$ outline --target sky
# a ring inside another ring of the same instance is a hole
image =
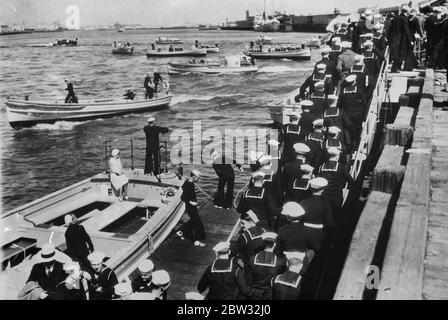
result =
[[[81,26],[90,25],[108,25],[118,22],[125,24],[139,24],[149,27],[154,27],[204,23],[207,24],[244,19],[246,10],[250,10],[250,15],[259,14],[263,11],[264,0],[0,0],[0,24],[33,26],[40,24],[51,24],[57,22],[64,26],[67,18],[77,14],[65,11],[70,4],[79,7],[79,21]],[[376,4],[381,7],[385,7],[402,4],[407,0],[318,0],[314,1],[306,0],[266,0],[266,9],[268,13],[274,10],[291,14],[317,14],[332,13],[336,6],[343,12],[352,12],[363,6]]]

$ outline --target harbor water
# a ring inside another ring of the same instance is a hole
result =
[[[145,137],[142,129],[149,115],[156,115],[158,125],[167,126],[170,130],[179,129],[192,130],[194,121],[201,121],[202,131],[212,127],[224,132],[224,128],[270,128],[272,124],[266,104],[297,87],[310,74],[314,64],[320,57],[319,50],[312,50],[312,61],[257,60],[260,72],[253,74],[217,75],[168,75],[168,61],[183,61],[189,58],[146,58],[145,49],[159,36],[173,36],[183,39],[185,48],[191,47],[196,39],[205,44],[220,43],[221,54],[207,54],[207,59],[215,60],[224,55],[241,54],[243,50],[259,34],[249,31],[148,30],[127,30],[121,34],[114,31],[90,31],[41,33],[6,36],[0,38],[1,96],[0,118],[2,170],[1,175],[2,193],[2,212],[9,210],[84,179],[106,169],[104,140],[109,139],[111,145],[122,150],[121,158],[125,167],[131,167],[130,150],[130,138],[134,145],[134,163],[137,168],[144,167],[145,149]],[[170,108],[155,112],[128,115],[82,122],[58,122],[54,124],[41,124],[28,129],[13,130],[7,122],[5,98],[12,97],[52,101],[66,97],[64,78],[70,78],[79,100],[122,96],[128,88],[136,88],[138,98],[144,94],[143,81],[148,71],[151,75],[155,69],[160,71],[164,80],[168,80],[173,98]],[[210,194],[214,193],[217,183],[217,178],[210,165],[202,164],[193,166],[204,174],[198,185]],[[316,34],[278,33],[271,36],[276,43],[300,44]],[[113,41],[130,42],[135,47],[133,56],[117,56],[110,54]],[[53,42],[57,39],[73,39],[78,37],[78,47],[32,47],[29,45]],[[246,177],[237,175],[235,189],[239,190],[247,181]],[[189,172],[192,166],[185,165],[185,173]],[[167,133],[161,140],[170,140]],[[204,202],[206,198],[202,194],[200,201]]]

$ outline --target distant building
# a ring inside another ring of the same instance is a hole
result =
[[[254,26],[255,18],[254,16],[250,16],[248,10],[246,10],[246,19],[233,22],[228,22],[224,23],[221,27],[222,30],[253,30]]]

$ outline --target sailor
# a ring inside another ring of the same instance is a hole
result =
[[[315,255],[313,254],[320,249],[320,243],[316,237],[310,233],[308,229],[303,226],[303,220],[305,213],[305,211],[301,205],[295,202],[286,202],[283,207],[281,214],[286,216],[288,223],[280,228],[278,232],[277,244],[273,252],[281,256],[286,251],[297,251],[309,254],[309,258]],[[313,250],[313,253],[309,252]]]
[[[336,37],[332,39],[331,47],[329,55],[329,59],[337,63],[339,55],[342,53],[341,37]]]
[[[152,273],[154,269],[154,265],[152,261],[148,259],[146,259],[141,262],[140,262],[138,266],[138,270],[140,274],[131,282],[133,292],[151,292],[153,288],[152,279]]]
[[[329,95],[327,101],[328,99],[328,107],[324,113],[324,125],[328,128],[333,126],[339,128],[341,133],[339,136],[341,141],[346,147],[348,153],[350,149],[351,141],[350,132],[352,124],[350,120],[344,110],[340,109],[338,106],[338,96],[334,95]]]
[[[82,271],[80,266],[78,262],[72,262],[64,264],[64,270],[66,273],[66,279],[57,285],[56,292],[56,299],[61,300],[86,300],[86,296],[88,288],[87,280],[83,275],[90,276],[84,271]]]
[[[344,21],[344,22],[341,23],[341,27],[339,28],[335,34],[335,37],[339,37],[341,40],[342,41],[351,41],[352,37],[352,36],[349,30],[348,29],[348,23]]]
[[[349,173],[344,165],[339,162],[340,151],[336,148],[329,148],[327,151],[330,157],[319,169],[319,175],[327,180],[328,184],[323,192],[323,196],[327,198],[330,201],[332,214],[335,221],[338,219],[340,210],[342,205],[343,197],[343,189],[346,183],[348,183],[350,187],[354,184],[354,180]]]
[[[324,122],[323,119],[316,119],[313,123],[313,127],[314,131],[308,135],[305,139],[305,143],[307,144],[310,149],[310,154],[309,163],[312,167],[316,168],[320,166],[322,162],[323,143],[325,138],[323,130],[324,126]]]
[[[191,240],[195,246],[205,247],[204,239],[205,241],[205,235],[204,226],[200,217],[198,213],[197,205],[198,205],[196,193],[195,188],[195,184],[199,179],[201,175],[198,170],[192,170],[189,179],[185,181],[182,187],[182,191],[181,200],[185,203],[186,211],[190,218],[188,222],[183,224],[177,234],[182,240],[184,235]]]
[[[263,185],[267,192],[271,194],[273,200],[276,207],[280,207],[282,205],[284,196],[282,182],[282,178],[279,159],[274,158],[269,155],[264,155],[258,160],[261,165],[260,170],[265,174],[264,179]]]
[[[315,70],[312,75],[307,78],[300,88],[299,95],[301,99],[306,99],[306,91],[308,88],[308,98],[315,90],[315,83],[322,81],[324,82],[324,90],[326,94],[333,94],[335,89],[331,74],[326,74],[326,64],[318,64]]]
[[[305,137],[312,132],[313,132],[313,122],[317,119],[322,118],[322,115],[318,115],[316,111],[312,111],[315,113],[311,113],[312,110],[314,110],[314,105],[313,101],[309,100],[302,100],[300,103],[302,111],[299,122],[301,129],[300,139],[296,142],[303,142],[305,141]]]
[[[132,295],[132,287],[130,283],[126,282],[122,282],[114,286],[114,292],[116,299],[113,300],[130,300],[130,296]]]
[[[261,171],[252,172],[252,181],[249,185],[248,189],[244,192],[242,197],[238,205],[237,210],[240,214],[245,213],[251,210],[256,214],[259,221],[259,226],[260,226],[268,230],[273,230],[275,221],[278,214],[278,210],[271,195],[266,190],[263,185],[265,174]]]
[[[152,282],[153,288],[151,292],[151,293],[155,295],[155,300],[167,300],[167,291],[171,283],[170,281],[170,277],[167,271],[163,270],[157,270],[152,273]]]
[[[242,213],[240,218],[241,220],[240,224],[241,226],[241,233],[238,238],[235,242],[231,244],[231,250],[230,257],[236,257],[239,261],[240,259],[239,263],[243,266],[247,265],[250,257],[254,255],[263,248],[261,235],[267,231],[258,225],[259,220],[256,215],[251,209],[247,213]]]
[[[211,265],[206,268],[197,286],[198,292],[202,294],[208,287],[208,292],[206,296],[206,300],[234,300],[251,295],[251,290],[246,281],[242,270],[237,263],[233,259],[229,257],[230,251],[230,244],[227,242],[220,242],[212,249],[215,251],[217,258]]]
[[[311,150],[306,144],[302,143],[296,143],[294,146],[294,150],[296,155],[295,159],[285,164],[282,180],[283,182],[283,187],[286,193],[286,196],[288,199],[291,198],[291,192],[293,184],[295,179],[300,176],[301,168],[300,170],[300,165],[308,163],[307,158]]]
[[[128,199],[127,193],[127,189],[129,180],[124,172],[122,164],[120,158],[120,149],[114,148],[111,152],[111,156],[109,160],[109,173],[111,185],[115,193],[118,197],[118,201],[124,201]]]
[[[373,26],[374,33],[373,31],[373,40],[372,40],[374,48],[376,49],[375,52],[377,56],[382,58],[383,60],[386,48],[386,41],[385,37],[383,33],[383,29],[384,25],[378,23]]]
[[[350,70],[349,74],[355,74],[356,76],[356,84],[359,89],[363,91],[366,96],[368,93],[367,89],[370,83],[369,75],[369,71],[365,65],[364,63],[364,59],[363,55],[356,55],[355,58],[355,63],[351,69]],[[343,89],[347,83],[345,82],[341,85],[341,89]]]
[[[355,150],[358,146],[361,133],[362,129],[362,124],[365,118],[367,110],[367,105],[366,98],[363,92],[357,87],[356,82],[356,75],[348,75],[345,80],[347,83],[341,93],[338,101],[338,105],[340,109],[344,110],[350,120],[352,124],[351,139],[352,144],[351,147]]]
[[[327,106],[326,107],[327,101],[327,95],[324,89],[325,89],[325,83],[322,81],[320,81],[315,83],[315,91],[310,95],[310,99],[313,103],[313,105],[310,110],[310,114],[311,114],[317,117],[321,118]]]
[[[154,95],[154,91],[153,86],[149,73],[148,72],[144,80],[144,84],[143,85],[146,91],[145,94],[145,99],[152,99]],[[155,50],[154,48],[153,50]],[[154,44],[153,45],[154,47]]]
[[[59,253],[55,248],[53,244],[48,243],[43,245],[41,250],[38,254],[37,263],[33,265],[32,269],[28,278],[27,283],[34,282],[38,284],[43,291],[39,294],[39,299],[43,299],[52,300],[57,299],[56,292],[57,285],[66,280],[66,273],[64,272],[63,263],[57,260]]]
[[[364,43],[363,51],[364,63],[366,66],[369,78],[369,82],[366,95],[370,96],[374,89],[379,71],[383,58],[380,57],[374,47],[373,42],[368,41]]]
[[[283,126],[281,138],[284,141],[282,158],[284,163],[291,161],[294,157],[293,144],[304,141],[304,137],[307,135],[303,133],[302,127],[299,124],[300,115],[296,114],[292,114],[288,117],[290,118],[290,123]]]
[[[169,132],[169,128],[154,125],[155,119],[154,117],[149,117],[147,120],[148,124],[143,128],[146,138],[146,148],[145,167],[144,174],[150,174],[159,175],[159,162],[159,134],[164,134]]]
[[[349,42],[342,42],[341,47],[342,45],[343,52],[338,56],[337,69],[340,76],[342,82],[343,80],[350,71],[355,62],[354,58],[356,54],[352,51],[352,44]]]
[[[234,187],[235,175],[232,165],[233,163],[240,170],[240,174],[244,174],[244,170],[241,165],[234,160],[229,159],[223,155],[216,151],[213,151],[211,155],[213,159],[212,166],[216,173],[219,179],[217,191],[214,198],[214,202],[215,208],[220,209],[224,208],[230,210],[232,206],[233,194]],[[227,190],[224,196],[224,188],[227,184]]]
[[[303,219],[303,225],[309,232],[319,245],[314,252],[317,253],[324,243],[326,231],[333,226],[331,206],[328,200],[322,196],[324,189],[328,184],[327,180],[321,177],[317,177],[309,181],[310,187],[313,195],[301,201],[300,204],[305,212]]]
[[[133,89],[128,89],[124,95],[122,96],[124,96],[126,100],[134,100],[134,99],[136,95],[135,91],[131,90]]]
[[[78,100],[75,94],[74,90],[73,85],[69,79],[66,79],[64,80],[67,86],[67,87],[64,89],[68,91],[68,93],[65,99],[65,103],[78,103]]]
[[[322,58],[315,64],[315,68],[316,68],[318,64],[325,64],[326,68],[325,73],[329,75],[331,75],[333,83],[336,87],[338,78],[336,66],[336,61],[330,59],[330,51],[328,48],[324,48],[322,49],[321,50],[321,54]]]
[[[294,201],[298,203],[303,200],[311,196],[311,191],[309,186],[309,182],[313,177],[313,172],[314,168],[307,164],[303,164],[300,166],[301,172],[300,176],[295,179],[292,186],[292,190],[290,192],[290,198],[286,201]]]
[[[272,232],[267,232],[262,234],[263,245],[264,249],[251,257],[246,269],[247,281],[252,289],[252,293],[251,300],[272,300],[271,280],[276,276],[286,271],[286,261],[284,257],[279,257],[273,253],[276,242],[277,234]]]
[[[347,152],[340,129],[336,126],[330,126],[327,130],[327,135],[326,139],[324,143],[324,157],[325,161],[329,159],[329,156],[327,150],[330,148],[337,148],[340,152],[340,156],[339,161],[340,163],[345,165],[347,162],[346,155],[347,157]]]
[[[272,279],[271,281],[272,291],[272,300],[299,300],[301,289],[302,278],[304,274],[303,270],[304,266],[305,255],[303,252],[293,251],[289,251],[284,253],[287,261],[287,266],[288,270]]]
[[[71,214],[67,214],[64,218],[65,224],[68,226],[65,232],[66,248],[67,248],[66,252],[74,261],[78,261],[82,267],[88,266],[88,262],[87,257],[90,253],[94,251],[94,247],[90,237],[83,226],[79,224],[75,215]]]
[[[153,77],[155,91],[156,97],[158,93],[158,87],[163,81],[162,77],[159,71],[158,70],[154,70]]]
[[[89,294],[90,300],[108,300],[112,299],[114,291],[114,287],[118,282],[115,272],[104,264],[105,254],[96,250],[87,257],[90,263],[89,278]]]

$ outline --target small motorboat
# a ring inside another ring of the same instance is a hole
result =
[[[280,59],[303,60],[311,60],[311,51],[309,48],[295,47],[284,47],[282,48],[266,48],[260,51],[256,49],[250,50],[245,51],[244,53],[249,56],[259,59]]]
[[[180,220],[185,211],[185,206],[181,200],[183,177],[179,177],[174,173],[163,173],[159,176],[145,175],[143,170],[131,168],[124,171],[129,181],[127,191],[128,199],[120,202],[111,186],[109,174],[105,172],[101,173],[14,209],[0,215],[0,224],[2,228],[1,247],[2,268],[0,274],[0,281],[2,288],[0,292],[0,300],[16,300],[19,292],[24,287],[33,266],[40,259],[40,250],[45,243],[52,243],[56,249],[56,260],[67,263],[71,262],[70,257],[63,252],[66,250],[65,233],[67,226],[64,221],[65,214],[73,214],[89,234],[96,251],[101,251],[106,255],[105,264],[115,271],[119,281],[129,281],[142,260],[147,258],[160,246]]]
[[[259,36],[255,41],[255,43],[260,44],[264,44],[262,45],[267,44],[273,44],[273,39],[267,36],[263,35]]]
[[[55,43],[52,45],[57,46],[77,46],[78,44],[78,38],[74,39],[76,40],[71,40],[63,39],[59,40],[57,39]]]
[[[207,53],[219,53],[220,51],[219,45],[218,44],[212,45],[204,44],[206,45],[201,44],[199,48],[205,48]]]
[[[125,44],[123,43],[119,43],[117,44],[115,41],[112,46],[112,53],[115,54],[129,54],[127,55],[133,54],[134,48],[134,47],[130,45],[130,43]]]
[[[322,45],[322,38],[313,38],[315,37],[308,39],[306,42],[306,46],[310,48],[320,48]]]
[[[54,123],[58,121],[81,121],[99,118],[103,118],[132,113],[144,112],[150,110],[157,110],[168,106],[173,98],[169,92],[169,86],[168,82],[164,81],[161,91],[154,98],[146,100],[142,97],[139,99],[112,98],[106,99],[84,100],[79,100],[79,103],[64,103],[64,101],[34,101],[14,99],[8,99],[6,102],[6,108],[9,124],[15,129],[32,126],[39,123]]]
[[[207,48],[194,48],[194,47],[190,49],[184,50],[183,46],[175,46],[175,47],[171,45],[168,49],[155,46],[156,45],[152,44],[150,49],[146,49],[146,57],[175,57],[182,56],[197,57],[206,56],[207,52]]]
[[[227,56],[223,64],[214,65],[202,63],[189,64],[173,63],[169,63],[169,73],[173,74],[180,73],[194,73],[217,74],[246,73],[251,72],[258,72],[258,66],[252,65],[249,60],[246,56]]]
[[[275,124],[280,126],[289,122],[289,115],[293,113],[300,113],[301,111],[300,104],[295,102],[295,96],[299,93],[300,87],[299,87],[282,97],[276,100],[269,103],[268,105],[269,113],[271,118]]]
[[[168,37],[160,36],[156,41],[157,44],[183,44],[183,41],[177,38],[173,37]]]
[[[206,66],[220,66],[220,62],[213,62],[206,59],[203,59],[197,60],[193,57],[192,59],[185,62],[177,61],[179,62],[169,62],[168,64],[170,67],[187,69],[191,68],[195,68],[199,66],[203,67]]]

